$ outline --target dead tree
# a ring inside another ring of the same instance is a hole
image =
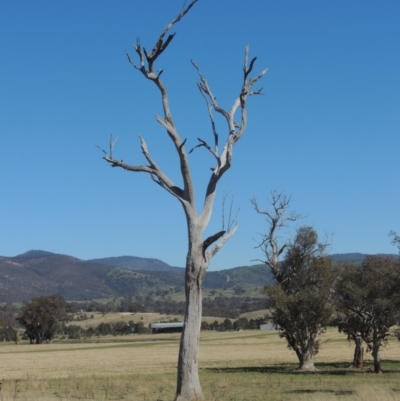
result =
[[[198,360],[200,329],[202,312],[202,284],[204,276],[212,258],[235,232],[237,225],[227,230],[222,230],[204,239],[204,232],[210,220],[218,182],[231,166],[234,146],[246,130],[247,122],[247,101],[250,96],[261,94],[263,89],[253,89],[253,85],[263,77],[267,69],[255,76],[251,77],[256,58],[249,60],[249,48],[245,48],[243,75],[243,80],[239,88],[238,95],[229,111],[219,105],[207,81],[196,64],[192,61],[199,77],[198,88],[205,100],[213,134],[213,146],[202,138],[198,138],[198,144],[188,153],[186,147],[186,139],[182,139],[178,131],[171,113],[167,90],[161,78],[163,70],[155,71],[154,64],[171,42],[175,34],[169,34],[170,29],[183,18],[198,0],[192,0],[163,30],[152,50],[148,52],[138,41],[134,47],[140,62],[135,63],[127,53],[130,64],[158,88],[163,109],[163,115],[157,115],[156,120],[162,125],[173,144],[180,163],[181,186],[177,185],[158,165],[151,155],[145,140],[139,135],[142,152],[148,164],[143,165],[132,165],[114,158],[113,151],[115,142],[110,138],[110,151],[105,153],[104,159],[114,167],[119,167],[131,172],[141,172],[149,174],[152,180],[177,199],[183,207],[188,229],[188,248],[186,260],[185,285],[186,307],[183,332],[181,337],[179,355],[176,400],[195,400],[203,398],[198,373]],[[200,214],[196,210],[194,185],[190,168],[188,154],[195,149],[202,147],[209,151],[215,160],[205,193],[204,203]],[[214,113],[220,114],[226,123],[226,139],[221,152],[218,146],[219,137],[214,119]]]
[[[266,218],[267,232],[261,234],[261,239],[256,248],[260,248],[267,259],[262,261],[270,267],[275,277],[279,277],[279,259],[287,246],[287,242],[282,244],[282,230],[287,228],[288,224],[303,218],[303,216],[293,211],[289,213],[288,209],[290,205],[290,197],[286,196],[283,192],[272,191],[269,201],[271,207],[264,210],[260,209],[257,199],[253,197],[251,201],[257,213],[262,215]]]

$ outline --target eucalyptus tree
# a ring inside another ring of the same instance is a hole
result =
[[[238,88],[238,94],[229,110],[220,106],[200,68],[192,61],[199,78],[198,88],[205,101],[213,138],[212,144],[202,138],[198,138],[198,142],[188,153],[185,140],[179,133],[172,114],[167,89],[161,78],[163,69],[155,70],[155,63],[168,47],[176,34],[169,33],[172,27],[182,19],[192,8],[198,0],[192,0],[189,4],[184,6],[179,14],[164,28],[151,51],[147,51],[138,40],[134,48],[138,59],[137,63],[127,54],[129,63],[157,88],[164,114],[156,116],[156,120],[165,130],[175,149],[180,166],[181,186],[174,182],[160,167],[152,156],[143,137],[139,135],[142,152],[147,163],[140,165],[132,165],[114,157],[114,141],[110,137],[110,148],[103,158],[114,167],[118,167],[131,172],[140,172],[148,174],[152,180],[174,197],[182,205],[187,224],[188,242],[185,277],[186,310],[179,352],[176,400],[194,400],[203,398],[198,373],[198,363],[199,343],[202,308],[202,284],[204,276],[212,258],[235,232],[238,227],[235,223],[226,228],[204,239],[204,232],[210,221],[218,183],[231,166],[234,146],[244,133],[247,126],[247,101],[250,96],[262,94],[262,89],[253,89],[254,85],[263,77],[267,69],[251,77],[256,58],[249,59],[249,48],[245,47],[243,74],[242,81]],[[195,201],[195,189],[189,162],[189,153],[197,148],[203,148],[211,154],[215,162],[208,180],[201,212],[197,212]],[[221,151],[219,148],[219,135],[216,128],[215,114],[220,115],[226,124],[226,137]]]
[[[333,311],[332,304],[332,284],[335,278],[335,270],[330,259],[325,256],[325,250],[327,245],[319,242],[317,233],[312,227],[306,226],[299,227],[296,231],[293,241],[288,240],[290,234],[289,225],[304,217],[299,214],[289,210],[291,198],[282,193],[273,191],[269,200],[270,206],[263,210],[254,197],[251,201],[256,211],[265,218],[267,229],[261,236],[258,246],[264,254],[263,262],[269,266],[277,284],[266,286],[265,290],[269,298],[269,303],[273,311],[272,315],[273,323],[280,332],[280,336],[286,339],[289,347],[295,351],[299,361],[299,370],[310,371],[316,370],[313,361],[313,356],[318,353],[320,336],[331,317]]]
[[[337,274],[331,260],[324,255],[325,245],[318,242],[318,235],[313,228],[308,226],[303,226],[298,228],[293,242],[287,244],[284,257],[272,271],[278,283],[266,287],[266,292],[269,297],[269,303],[273,310],[272,315],[274,324],[280,332],[280,336],[286,339],[289,348],[294,350],[299,361],[299,370],[306,371],[316,371],[312,357],[319,352],[319,340],[334,311],[332,300],[332,285]]]
[[[387,257],[367,256],[360,266],[352,265],[345,265],[342,270],[336,286],[336,295],[339,313],[341,317],[340,325],[345,333],[358,333],[366,343],[374,358],[374,373],[382,373],[380,353],[381,348],[391,334],[391,327],[399,323],[400,319],[400,263],[398,259]]]
[[[68,321],[66,310],[67,303],[63,298],[57,295],[51,295],[49,296],[42,296],[37,298],[33,298],[30,302],[24,305],[21,309],[21,313],[17,320],[25,329],[25,333],[32,343],[40,344],[44,341],[51,341],[57,332],[61,327],[61,323]]]

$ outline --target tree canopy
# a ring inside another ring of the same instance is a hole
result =
[[[60,323],[67,321],[68,317],[66,311],[66,301],[61,297],[57,295],[53,295],[49,296],[43,296],[33,299],[21,308],[21,315],[18,319],[19,323],[25,327],[25,333],[32,343],[40,344],[44,341],[51,341],[60,328]]]
[[[313,356],[318,353],[320,336],[330,319],[333,312],[332,299],[332,284],[335,279],[337,272],[330,259],[324,256],[323,251],[325,246],[319,243],[317,233],[312,227],[304,226],[298,229],[293,242],[288,244],[283,261],[279,263],[273,271],[278,283],[272,286],[267,286],[266,291],[270,300],[270,305],[273,309],[273,322],[280,331],[280,335],[288,341],[288,347],[294,350],[299,360],[299,369],[311,371],[315,369],[313,362]]]
[[[366,343],[374,358],[374,371],[378,373],[382,372],[381,363],[379,352],[381,347],[390,334],[390,328],[398,323],[400,318],[400,261],[389,257],[367,256],[363,261],[361,266],[349,265],[344,266],[336,285],[336,292],[338,305],[339,319],[338,325],[340,330],[353,337],[358,333]]]

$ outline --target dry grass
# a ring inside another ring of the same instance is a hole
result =
[[[81,321],[73,321],[69,324],[78,325],[84,328],[92,327],[96,327],[101,323],[112,323],[120,321],[127,323],[132,320],[136,323],[140,321],[146,326],[151,323],[176,319],[179,321],[183,321],[183,315],[168,315],[156,313],[131,313],[127,312],[119,313],[109,313],[103,316],[100,312],[95,312],[91,313],[86,313],[88,316],[93,315],[95,318]],[[201,320],[211,323],[216,320],[219,322],[223,322],[225,318],[214,317],[210,317],[204,316]]]
[[[262,309],[264,310],[260,310],[251,312],[247,312],[240,314],[240,318],[245,317],[249,320],[252,319],[262,318],[261,319],[265,318],[266,315],[270,315],[270,310],[268,309]],[[232,320],[234,320],[233,318]]]
[[[400,400],[400,348],[398,341],[391,341],[382,353],[383,367],[390,371],[382,375],[375,375],[367,372],[361,373],[346,369],[352,356],[353,348],[335,329],[329,329],[324,338],[320,353],[314,360],[321,370],[319,374],[295,374],[296,358],[276,332],[251,331],[222,333],[203,332],[201,338],[200,367],[201,379],[206,399],[211,401],[318,400],[326,401],[335,400],[351,401],[368,400],[384,401],[389,400]],[[62,343],[35,345],[0,345],[0,379],[4,379],[0,393],[0,401],[23,400],[63,401],[72,400],[113,400],[152,401],[173,399],[175,385],[179,335],[136,336],[130,337],[130,342],[98,343]],[[371,366],[371,357],[367,354],[367,361]]]

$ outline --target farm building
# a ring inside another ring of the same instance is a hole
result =
[[[260,330],[274,330],[275,328],[274,324],[272,323],[266,323],[268,324],[264,324],[260,325]]]
[[[182,332],[183,326],[183,322],[174,322],[170,323],[151,323],[150,328],[150,330],[151,334],[164,333],[178,333]]]

